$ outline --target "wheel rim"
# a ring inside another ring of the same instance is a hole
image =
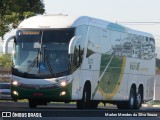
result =
[[[141,102],[141,95],[139,94],[137,94],[137,102],[140,106]]]

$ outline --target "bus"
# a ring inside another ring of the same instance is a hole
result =
[[[13,64],[11,68],[12,73],[11,82],[11,95],[14,100],[24,99],[28,99],[30,108],[34,108],[38,105],[46,105],[50,102],[76,102],[77,108],[80,109],[85,109],[96,108],[100,102],[105,103],[116,104],[118,109],[140,109],[143,103],[153,99],[154,91],[155,67],[155,41],[153,35],[143,32],[134,30],[115,23],[86,16],[75,16],[63,15],[59,15],[39,15],[26,19],[19,24],[15,35],[7,39],[4,44],[4,53],[7,53],[8,46],[8,42],[13,39],[14,43],[13,47],[12,58]]]

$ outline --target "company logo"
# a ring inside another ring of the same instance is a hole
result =
[[[15,112],[2,112],[2,118],[9,117],[42,117],[41,113],[33,113],[29,112],[27,113],[28,112],[23,113],[25,112],[20,113],[18,112],[19,113]]]
[[[11,112],[2,112],[2,117],[11,117]]]
[[[131,70],[135,70],[139,71],[140,69],[140,63],[138,62],[131,62],[130,64],[130,68]]]

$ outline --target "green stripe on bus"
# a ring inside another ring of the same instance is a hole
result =
[[[111,55],[102,55],[101,58],[101,62],[100,75],[100,77],[102,73],[104,73],[99,83],[96,87],[92,95],[92,99],[94,98],[97,91],[99,91],[104,98],[107,99],[112,99],[112,97],[116,94],[119,87],[120,83],[122,79],[123,74],[126,62],[126,58],[123,58],[118,56],[114,56],[111,62],[105,72],[104,70],[108,64],[109,60],[111,60]]]

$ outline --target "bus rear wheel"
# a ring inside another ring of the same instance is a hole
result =
[[[136,100],[136,90],[132,87],[130,91],[130,97],[128,103],[128,108],[132,110],[135,108]]]
[[[98,101],[90,101],[90,108],[92,109],[96,109],[98,106]]]
[[[137,95],[136,96],[136,100],[135,109],[140,109],[140,108],[142,105],[143,95],[143,91],[140,89],[139,88]]]
[[[117,108],[120,109],[128,109],[132,110],[135,109],[136,101],[136,91],[134,87],[131,87],[130,92],[129,100],[125,102],[119,103],[117,104]]]

